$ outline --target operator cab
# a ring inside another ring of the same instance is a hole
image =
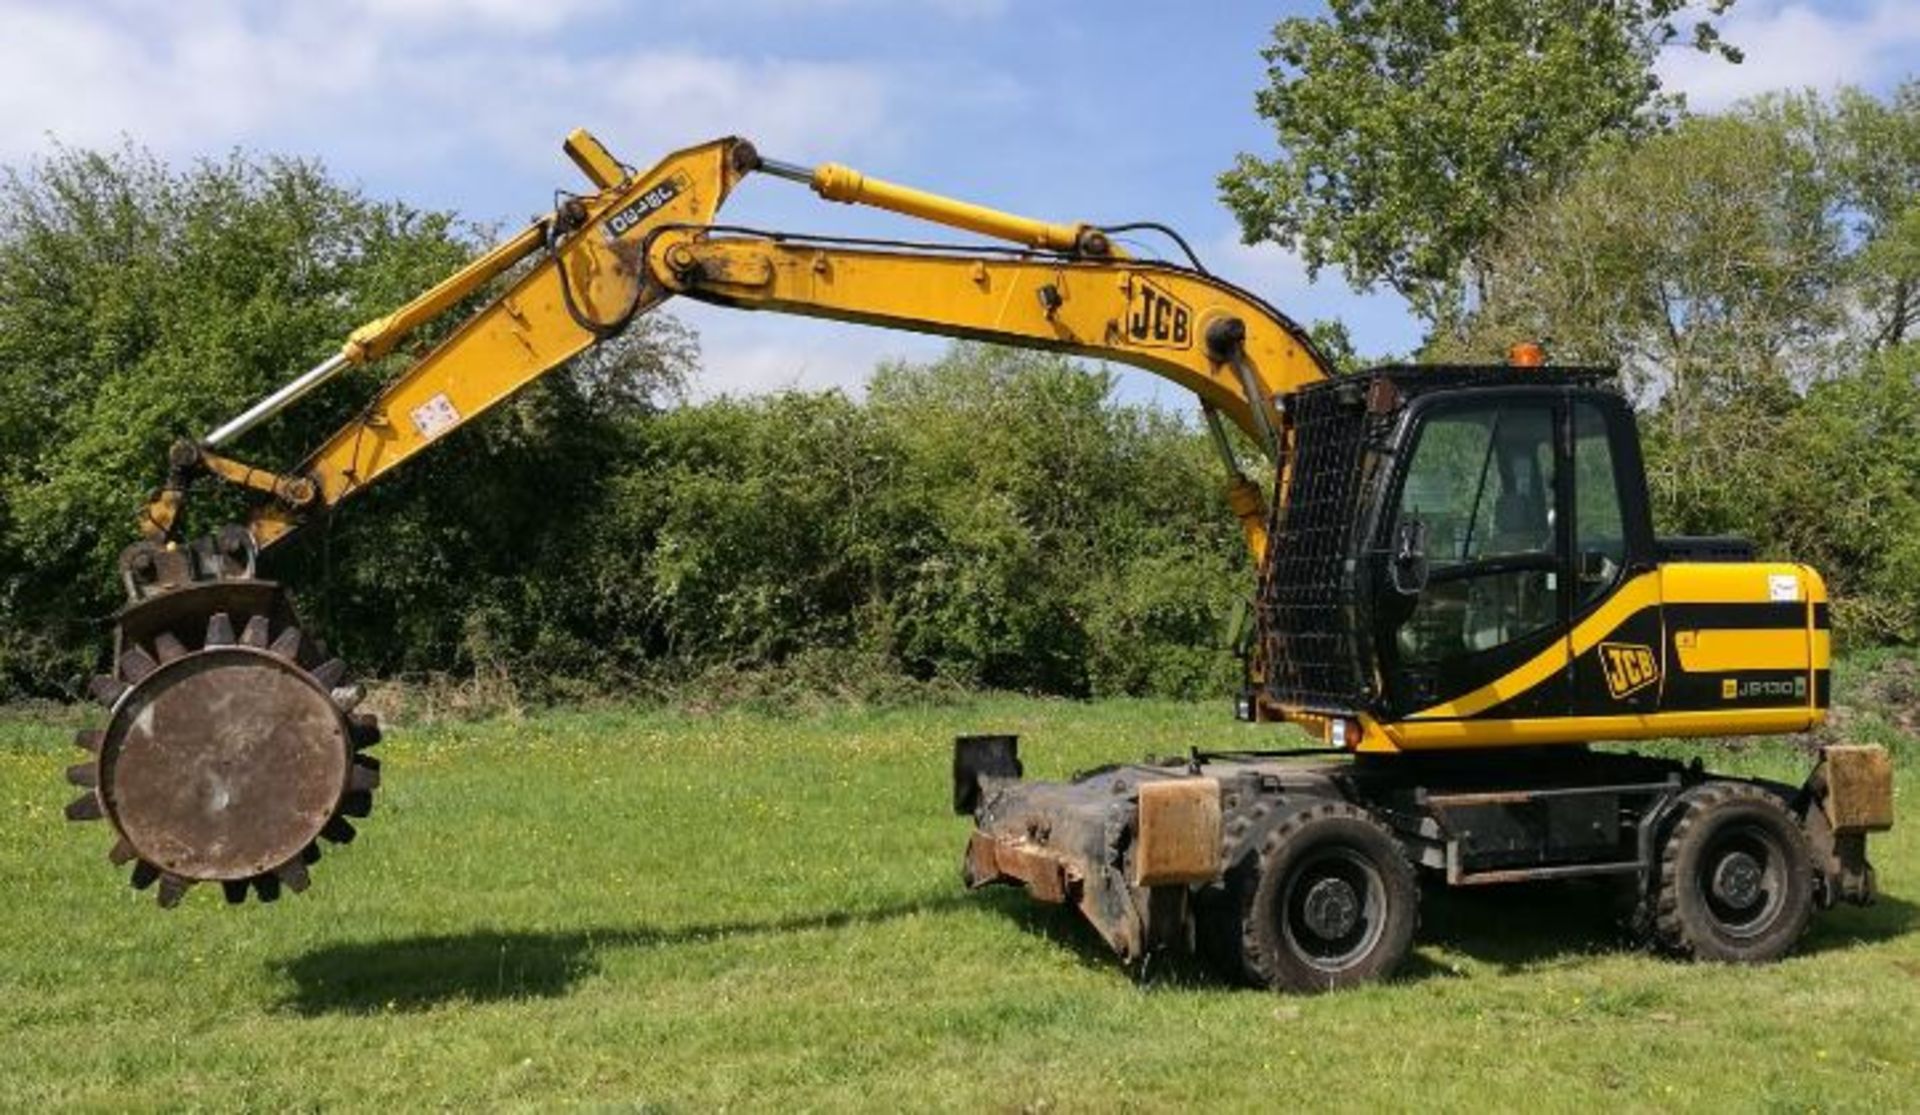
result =
[[[1663,726],[1619,719],[1687,709],[1722,712],[1758,704],[1810,711],[1824,703],[1824,593],[1811,569],[1751,562],[1751,547],[1729,540],[1656,540],[1634,414],[1605,369],[1394,365],[1305,388],[1286,400],[1292,451],[1260,586],[1262,704],[1273,710],[1348,717],[1364,713],[1421,746],[1562,742],[1586,732],[1641,736]],[[1736,645],[1742,632],[1760,632],[1775,658],[1743,660]],[[1764,701],[1741,701],[1747,682],[1765,675],[1772,690]]]
[[[1633,417],[1622,396],[1605,388],[1599,372],[1561,373],[1549,384],[1540,372],[1516,372],[1499,381],[1429,391],[1406,399],[1391,452],[1401,463],[1377,496],[1376,547],[1373,632],[1390,716],[1405,716],[1492,682],[1538,654],[1608,595],[1629,567],[1651,568],[1655,554]],[[1566,715],[1569,693],[1563,683],[1532,686],[1515,700],[1514,715]]]

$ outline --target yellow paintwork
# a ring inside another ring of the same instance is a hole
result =
[[[1257,439],[1259,425],[1233,369],[1210,360],[1202,337],[1214,321],[1233,316],[1246,324],[1245,350],[1267,395],[1290,392],[1326,375],[1318,359],[1263,309],[1232,286],[1197,275],[1121,260],[1079,261],[1009,257],[985,259],[968,256],[838,248],[674,232],[660,236],[650,253],[649,268],[678,293],[709,302],[1077,353],[1124,362],[1156,373],[1187,388]],[[1149,297],[1158,305],[1169,299],[1188,315],[1183,333],[1137,340],[1129,332],[1131,317]],[[1050,310],[1040,294],[1047,287],[1058,294],[1058,307]]]
[[[1066,252],[1078,248],[1088,227],[1047,222],[1006,213],[874,178],[839,164],[825,164],[814,170],[810,186],[824,199],[852,204],[863,204],[1037,248]]]
[[[1795,706],[1771,709],[1694,710],[1653,714],[1470,721],[1406,721],[1382,725],[1366,717],[1360,752],[1481,749],[1616,740],[1640,740],[1657,738],[1773,734],[1807,731],[1822,719],[1811,707]]]
[[[1778,669],[1810,667],[1813,659],[1812,646],[1806,631],[1791,629],[1756,630],[1738,629],[1675,630],[1674,641],[1680,671],[1688,673],[1718,673],[1759,668]]]
[[[601,192],[584,199],[586,222],[562,241],[556,258],[543,258],[390,383],[361,415],[334,434],[292,474],[310,479],[318,492],[312,508],[275,501],[258,508],[250,525],[262,549],[279,542],[316,508],[331,508],[448,433],[597,342],[568,314],[561,296],[562,267],[581,310],[599,323],[650,310],[676,292],[712,302],[1075,352],[1130,363],[1182,383],[1260,441],[1259,422],[1246,391],[1232,370],[1207,358],[1205,327],[1228,314],[1247,327],[1245,350],[1262,394],[1287,392],[1328,374],[1317,358],[1269,310],[1224,284],[1127,258],[1084,227],[1037,221],[873,179],[831,164],[815,171],[812,185],[826,198],[887,208],[945,225],[1057,250],[1098,247],[1097,259],[1022,259],[798,246],[754,239],[711,239],[705,230],[750,165],[738,139],[724,139],[674,153],[644,173],[630,175],[590,134],[576,130],[565,150]],[[535,224],[396,311],[354,330],[343,351],[356,365],[377,359],[518,264],[538,256],[548,241],[544,224]],[[1235,479],[1228,499],[1256,556],[1264,551],[1267,511],[1259,489]],[[1128,335],[1129,314],[1150,318],[1144,339]],[[634,208],[669,192],[672,197],[634,217]],[[1059,302],[1051,308],[1040,301],[1048,286]]]
[[[331,507],[398,466],[431,443],[594,344],[597,338],[568,315],[560,293],[561,267],[565,267],[579,306],[594,320],[613,321],[633,305],[643,313],[667,296],[656,284],[641,285],[635,244],[648,226],[670,222],[707,223],[742,176],[729,157],[739,140],[724,139],[674,153],[649,171],[586,200],[588,220],[563,246],[557,258],[544,258],[389,384],[365,411],[323,443],[297,470],[316,482],[320,506]],[[357,363],[379,357],[419,326],[439,316],[545,245],[545,230],[537,224],[494,249],[398,311],[355,330],[346,350]],[[308,513],[274,502],[258,508],[250,525],[258,544],[266,549],[285,537]],[[607,218],[668,183],[678,192],[617,239],[605,235]],[[591,167],[598,144],[576,132],[568,151]],[[412,416],[428,407],[448,421],[421,428]]]
[[[626,169],[596,138],[584,129],[577,128],[568,134],[562,148],[586,177],[602,190],[611,189],[624,183],[628,177]]]

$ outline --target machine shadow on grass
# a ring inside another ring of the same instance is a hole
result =
[[[326,946],[273,965],[294,986],[282,1005],[302,1015],[374,1013],[387,1010],[416,1011],[453,1001],[480,1002],[561,996],[598,969],[599,955],[609,950],[701,944],[722,939],[809,932],[879,924],[906,917],[949,910],[968,903],[967,894],[934,895],[872,909],[795,916],[760,922],[713,923],[663,929],[641,926],[590,928],[563,932],[476,931],[469,933],[343,943]]]
[[[1392,982],[1416,983],[1435,978],[1457,978],[1463,974],[1421,952],[1436,947],[1488,964],[1508,975],[1571,956],[1641,950],[1628,928],[1626,900],[1617,888],[1593,882],[1565,881],[1469,890],[1428,884],[1422,888],[1420,930]],[[1883,893],[1871,908],[1843,906],[1817,914],[1792,956],[1807,956],[1852,945],[1876,943],[1920,930],[1920,905]],[[1080,964],[1121,970],[1119,964],[1095,931],[1070,908],[1033,902],[1011,889],[984,892],[978,896],[1025,930],[1045,937],[1073,954]],[[1176,956],[1153,960],[1142,974],[1143,982],[1180,987],[1229,984],[1200,958]]]
[[[1414,946],[1436,946],[1492,966],[1504,973],[1516,973],[1572,955],[1641,950],[1629,927],[1627,897],[1620,887],[1588,880],[1514,885],[1480,890],[1429,886],[1422,889],[1421,926]],[[1815,915],[1808,931],[1789,958],[1890,939],[1920,929],[1920,905],[1883,893],[1869,909],[1843,905]],[[1415,951],[1402,966],[1399,979],[1408,980],[1455,976],[1459,973]]]
[[[421,1010],[452,1001],[478,1002],[562,996],[597,970],[599,954],[607,950],[699,944],[720,939],[877,925],[910,916],[968,908],[993,909],[1025,932],[1046,938],[1084,966],[1123,971],[1101,938],[1071,908],[1034,902],[1016,890],[996,888],[979,893],[934,895],[872,909],[666,929],[632,926],[550,933],[486,930],[463,934],[333,944],[277,965],[294,986],[284,1005],[302,1015]],[[1622,899],[1614,888],[1589,883],[1567,882],[1503,887],[1498,894],[1424,887],[1421,929],[1394,982],[1409,983],[1461,975],[1419,951],[1436,945],[1512,973],[1571,955],[1636,949],[1624,926]],[[1920,905],[1884,894],[1871,908],[1843,907],[1817,915],[1796,953],[1803,956],[1920,931]],[[1177,957],[1151,962],[1141,976],[1147,984],[1226,987],[1227,983],[1197,958]]]

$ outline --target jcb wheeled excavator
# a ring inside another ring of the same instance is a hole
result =
[[[142,511],[142,536],[120,559],[129,601],[117,624],[112,670],[92,686],[110,711],[105,729],[83,733],[71,818],[105,818],[116,836],[110,857],[171,906],[196,882],[219,882],[232,902],[304,889],[323,841],[347,842],[379,783],[376,724],[352,710],[359,690],[297,623],[286,591],[256,573],[261,555],[487,409],[673,296],[1083,354],[1138,366],[1192,390],[1227,473],[1227,498],[1257,562],[1256,619],[1237,716],[1304,729],[1309,746],[1117,765],[1060,783],[1024,782],[1015,738],[964,736],[953,750],[954,807],[975,821],[963,868],[969,886],[1019,882],[1038,899],[1074,904],[1127,963],[1164,948],[1204,947],[1234,977],[1277,988],[1321,991],[1390,973],[1415,934],[1419,872],[1458,886],[1611,875],[1633,888],[1644,933],[1669,951],[1712,960],[1766,961],[1787,951],[1818,907],[1873,899],[1865,836],[1891,825],[1891,768],[1878,748],[1828,746],[1803,786],[1716,777],[1690,765],[1589,746],[1599,741],[1804,732],[1823,722],[1829,690],[1829,610],[1821,577],[1805,565],[1756,561],[1745,543],[1654,534],[1633,412],[1603,370],[1548,367],[1531,345],[1501,366],[1395,366],[1339,377],[1294,321],[1199,265],[1134,258],[1115,242],[1123,228],[1035,221],[870,178],[837,164],[806,168],[766,158],[737,137],[691,147],[638,172],[577,131],[564,148],[593,185],[405,306],[354,331],[339,352],[203,438],[173,447],[166,484]],[[293,470],[258,469],[227,455],[229,445],[341,371],[385,357],[402,339],[497,283],[504,287]],[[824,199],[876,207],[994,239],[993,246],[957,246],[764,232],[715,223],[722,202],[752,173],[805,183]],[[189,491],[211,481],[253,492],[251,520],[190,541],[181,537]],[[1273,500],[1245,474],[1229,423],[1272,463]]]

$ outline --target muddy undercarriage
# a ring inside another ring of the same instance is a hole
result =
[[[1490,764],[1486,756],[1342,756],[1319,753],[1209,754],[1101,768],[1063,781],[1025,781],[1013,736],[974,736],[955,742],[955,810],[975,819],[963,866],[967,885],[1021,884],[1035,900],[1074,905],[1125,964],[1139,964],[1158,950],[1203,951],[1236,980],[1288,990],[1325,990],[1387,975],[1404,955],[1417,926],[1418,875],[1459,887],[1569,878],[1614,877],[1638,897],[1635,923],[1647,941],[1673,954],[1725,961],[1766,961],[1790,950],[1816,908],[1873,901],[1874,882],[1864,838],[1891,822],[1890,777],[1877,748],[1828,747],[1803,786],[1715,777],[1696,764],[1583,748],[1517,750]]]

